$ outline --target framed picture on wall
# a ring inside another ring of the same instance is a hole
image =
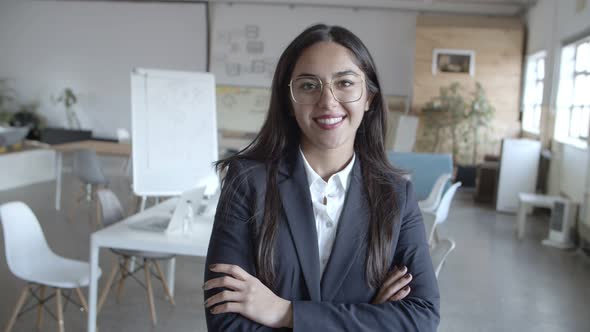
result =
[[[440,73],[451,73],[468,74],[474,77],[475,71],[475,52],[471,50],[443,49],[434,49],[433,53],[432,68],[433,75]]]

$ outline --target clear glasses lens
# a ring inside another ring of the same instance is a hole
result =
[[[348,74],[333,78],[331,83],[329,83],[331,92],[336,100],[342,103],[346,103],[358,101],[362,97],[363,89],[363,81],[360,76],[352,74]],[[300,77],[291,81],[291,90],[292,96],[295,102],[301,104],[315,104],[320,100],[323,89],[322,81],[319,78],[312,76]]]

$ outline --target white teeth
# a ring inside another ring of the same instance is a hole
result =
[[[341,121],[342,121],[343,117],[339,117],[335,118],[327,118],[317,119],[317,122],[321,123],[319,124],[323,124],[330,125],[335,124]]]

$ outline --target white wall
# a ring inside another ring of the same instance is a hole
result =
[[[544,108],[548,114],[543,114],[549,124],[543,128],[547,137],[553,137],[553,127],[551,123],[555,116],[555,107],[558,85],[560,54],[563,44],[585,33],[590,35],[590,3],[586,0],[586,8],[582,11],[576,12],[576,0],[565,0],[561,1],[547,0],[541,0],[527,13],[528,32],[527,55],[543,50],[547,51]],[[590,211],[589,207],[590,175],[589,152],[588,148],[575,147],[564,143],[552,140],[552,149],[554,156],[550,167],[549,190],[551,194],[565,194],[583,205],[582,213],[580,213],[580,219],[590,225],[590,221],[584,211]]]
[[[552,31],[554,31],[555,11],[555,6],[556,2],[553,0],[549,1],[539,0],[536,5],[529,10],[526,16],[528,36],[527,37],[527,54],[532,54],[541,51],[545,51],[552,45]]]
[[[216,75],[218,83],[261,87],[270,87],[274,68],[281,53],[288,43],[307,27],[316,23],[325,23],[331,25],[340,25],[356,33],[369,49],[376,63],[383,89],[385,94],[404,95],[411,96],[413,79],[416,19],[416,12],[372,9],[348,9],[344,8],[276,5],[260,5],[218,4],[213,6],[212,27],[212,72]],[[256,54],[249,53],[245,50],[247,37],[243,35],[247,26],[258,28],[258,34],[250,39],[263,42],[263,52]],[[256,74],[248,71],[252,60],[261,60],[267,63],[266,70]],[[226,63],[240,64],[242,69],[239,75],[228,74]]]
[[[115,137],[116,127],[130,128],[130,71],[135,67],[141,67],[199,71],[206,71],[206,8],[204,4],[186,3],[81,2],[71,1],[26,1],[0,0],[0,78],[11,78],[13,87],[18,91],[20,102],[40,101],[41,113],[48,118],[49,124],[65,126],[65,116],[63,110],[51,102],[51,95],[55,96],[66,87],[70,87],[80,96],[77,108],[83,127],[92,128],[96,136]]]

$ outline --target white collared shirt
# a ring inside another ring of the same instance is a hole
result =
[[[350,180],[349,176],[355,160],[354,152],[352,159],[344,169],[332,175],[326,183],[313,169],[308,162],[300,148],[301,155],[303,159],[310,190],[318,238],[319,257],[320,265],[320,277],[323,276],[324,271],[330,257],[337,229],[338,224],[343,207]]]

